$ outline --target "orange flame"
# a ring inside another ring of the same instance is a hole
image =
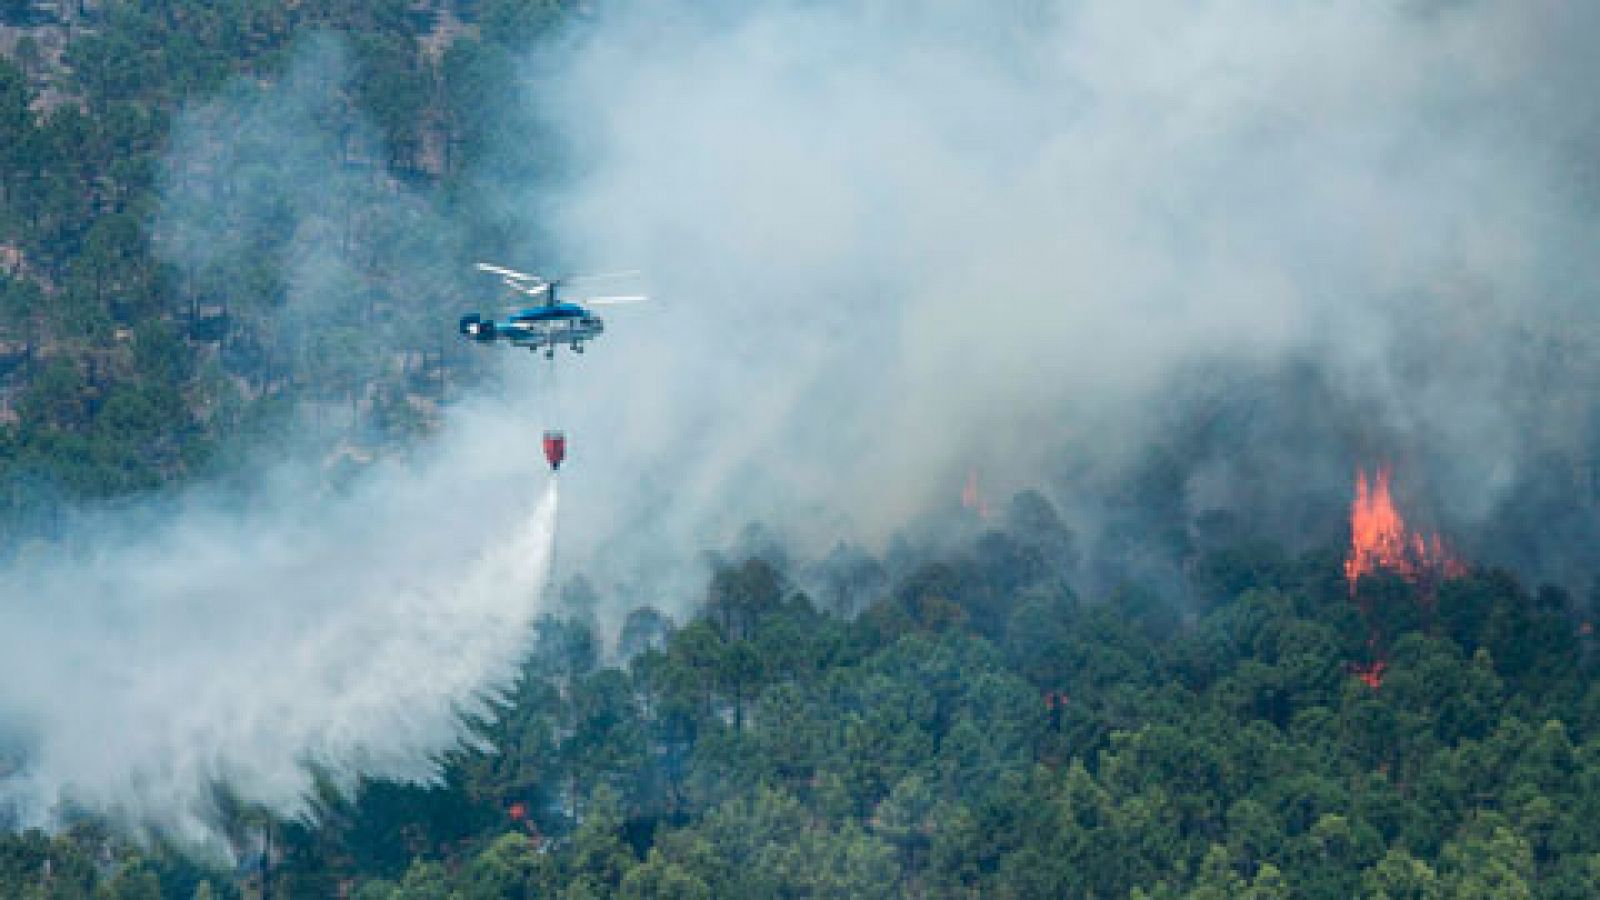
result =
[[[976,513],[980,519],[988,519],[990,515],[989,507],[979,488],[978,476],[975,468],[969,470],[968,476],[962,491],[962,507]]]
[[[1375,690],[1382,686],[1383,677],[1388,665],[1387,661],[1379,659],[1367,665],[1353,664],[1348,668],[1355,676],[1369,687]]]
[[[1396,573],[1410,581],[1432,585],[1442,578],[1459,577],[1466,573],[1466,566],[1449,551],[1438,536],[1408,532],[1405,522],[1395,508],[1390,489],[1391,471],[1387,467],[1379,469],[1371,483],[1364,471],[1357,471],[1356,497],[1351,508],[1351,550],[1344,564],[1344,572],[1353,596],[1360,577],[1382,570]]]

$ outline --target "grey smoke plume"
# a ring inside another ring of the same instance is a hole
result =
[[[1481,526],[1499,514],[1527,469],[1592,452],[1595,367],[1596,154],[1599,11],[1557,2],[1301,4],[1083,2],[887,4],[882,3],[618,4],[557,54],[541,53],[529,81],[579,173],[558,194],[526,194],[574,267],[638,266],[648,272],[658,309],[615,312],[606,342],[575,373],[573,504],[578,533],[629,535],[606,548],[612,567],[638,532],[723,536],[755,517],[822,547],[841,535],[881,537],[916,511],[952,502],[969,466],[996,492],[1046,482],[1084,529],[1101,514],[1084,496],[1134,466],[1211,385],[1261,378],[1309,365],[1321,390],[1262,408],[1282,427],[1238,431],[1239,453],[1222,452],[1183,477],[1198,508],[1261,492],[1260,479],[1347,498],[1355,465],[1389,461],[1457,527]],[[1293,426],[1318,397],[1339,441]],[[1288,442],[1280,449],[1242,445],[1265,434]],[[641,484],[677,486],[641,504]]]

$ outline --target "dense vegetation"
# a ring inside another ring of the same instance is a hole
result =
[[[0,483],[0,524],[10,528],[64,499],[98,501],[228,467],[213,463],[291,414],[309,418],[331,446],[343,438],[409,431],[464,359],[450,356],[446,308],[470,259],[450,246],[416,246],[438,229],[418,226],[419,216],[447,217],[480,253],[509,241],[509,223],[478,200],[464,172],[509,131],[529,147],[526,166],[546,162],[514,116],[486,114],[487,98],[513,95],[513,51],[564,14],[557,0],[505,0],[429,5],[400,0],[212,3],[169,0],[155,3],[11,3],[0,6],[0,125]],[[298,158],[281,139],[296,123],[268,132],[258,116],[283,101],[271,91],[319,35],[335,35],[338,57],[313,122],[335,134],[326,158]],[[335,248],[344,282],[321,291],[339,304],[318,311],[334,328],[308,328],[285,313],[297,292],[288,263],[300,241]],[[338,173],[324,192],[339,204],[296,206],[282,195],[313,166]],[[169,204],[191,207],[193,222],[159,222],[164,188]],[[183,250],[196,242],[210,251],[203,260]],[[189,157],[172,164],[168,155],[180,142]],[[205,101],[224,92],[230,102],[211,110]],[[190,135],[175,134],[187,110]],[[348,340],[363,332],[383,341]]]
[[[1268,547],[1216,549],[1197,560],[1192,573],[1206,608],[1191,622],[1139,589],[1083,601],[1064,585],[1071,540],[1036,494],[1028,494],[1005,527],[981,531],[960,551],[891,576],[869,558],[844,552],[815,577],[815,596],[796,591],[784,573],[759,557],[718,571],[699,615],[677,627],[646,607],[630,616],[620,638],[626,665],[604,665],[579,585],[568,591],[567,619],[546,619],[519,684],[495,720],[479,725],[486,746],[454,755],[438,788],[366,783],[352,802],[328,793],[317,825],[270,823],[241,810],[240,835],[273,835],[273,895],[387,898],[892,896],[1265,898],[1592,897],[1600,884],[1600,691],[1582,605],[1551,589],[1531,597],[1506,575],[1487,571],[1446,583],[1432,599],[1398,578],[1364,581],[1379,621],[1363,622],[1330,556],[1289,561]],[[260,856],[236,873],[203,873],[161,851],[124,857],[90,825],[57,837],[13,834],[0,843],[0,880],[10,896],[56,896],[189,897],[200,891],[259,890]],[[1375,689],[1354,670],[1372,659],[1369,625],[1389,666]],[[854,618],[824,610],[872,598]]]
[[[1225,542],[1186,553],[1186,606],[1134,585],[1078,597],[1073,537],[1038,494],[1020,495],[1003,525],[959,522],[972,533],[955,549],[882,561],[844,550],[815,571],[756,556],[718,569],[699,613],[677,624],[644,606],[627,619],[616,655],[604,654],[581,584],[570,589],[565,614],[542,622],[522,677],[495,720],[478,723],[483,745],[453,755],[437,788],[368,782],[352,798],[327,790],[314,823],[281,822],[247,807],[228,816],[243,863],[234,871],[211,869],[159,845],[135,848],[92,821],[55,834],[0,834],[0,897],[127,898],[230,896],[406,898],[625,897],[1594,897],[1600,886],[1600,703],[1588,598],[1525,589],[1502,572],[1476,572],[1429,593],[1396,578],[1361,585],[1377,621],[1364,621],[1330,551],[1293,558],[1270,544]],[[441,396],[453,365],[432,331],[414,324],[386,332],[396,352],[365,360],[318,352],[309,333],[279,327],[290,288],[275,268],[211,273],[177,267],[156,250],[161,168],[179,112],[242,76],[270,85],[309,33],[342,32],[354,64],[338,102],[377,129],[371,145],[352,140],[342,161],[371,188],[343,218],[387,217],[402,193],[448,215],[480,247],[509,241],[508,225],[472,192],[471,165],[519,125],[485,110],[515,80],[512,49],[572,12],[555,0],[469,2],[163,2],[0,3],[10,53],[0,60],[0,396],[0,522],[11,528],[68,499],[105,499],[225,469],[229,448],[286,416],[333,417],[335,432],[392,435],[415,428],[413,398]],[[344,325],[387,328],[408,283],[386,277],[391,258],[376,252],[354,267]],[[223,262],[274,257],[289,238],[270,226],[219,223],[235,250]],[[1376,688],[1357,676],[1378,654],[1389,664]]]

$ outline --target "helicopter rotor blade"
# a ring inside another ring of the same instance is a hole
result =
[[[540,284],[546,284],[547,280],[539,276],[484,262],[479,262],[474,265],[478,270],[499,275],[508,282],[514,281],[521,282],[532,282]]]
[[[515,282],[509,279],[503,279],[503,283],[512,291],[532,297],[537,297],[548,293],[551,287],[550,283],[532,284],[526,284]]]
[[[574,274],[564,275],[550,280],[562,284],[574,282],[632,277],[640,274],[640,270],[619,270],[614,272]]]
[[[586,297],[580,302],[596,305],[622,305],[649,301],[649,297],[645,295],[619,295],[613,296]]]

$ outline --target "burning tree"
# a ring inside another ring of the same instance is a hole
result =
[[[1379,469],[1370,483],[1364,470],[1357,473],[1356,496],[1351,509],[1351,548],[1344,564],[1344,571],[1352,597],[1356,595],[1359,578],[1381,571],[1391,572],[1431,593],[1443,579],[1463,576],[1467,567],[1447,549],[1439,536],[1410,531],[1394,505],[1390,487],[1392,470],[1385,467]]]
[[[1373,661],[1365,664],[1351,664],[1350,671],[1374,689],[1379,687],[1388,664],[1381,651],[1370,596],[1358,592],[1361,578],[1383,572],[1397,575],[1417,588],[1425,605],[1430,605],[1441,581],[1466,574],[1467,566],[1450,552],[1440,537],[1410,530],[1394,505],[1391,489],[1391,468],[1381,466],[1370,481],[1365,471],[1357,470],[1355,498],[1350,513],[1351,545],[1343,567],[1352,600],[1360,607],[1369,630],[1368,645],[1374,653]]]

